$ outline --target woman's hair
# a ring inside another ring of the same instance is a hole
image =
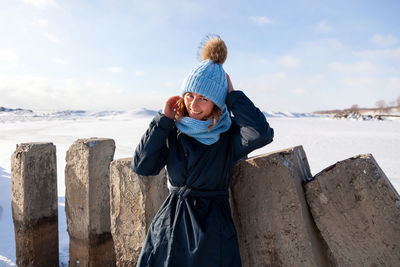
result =
[[[188,112],[185,106],[184,99],[183,97],[177,101],[176,106],[176,112],[175,117],[177,121],[181,121],[183,117],[189,116]],[[209,132],[211,128],[214,127],[220,118],[222,114],[222,112],[215,103],[212,111],[210,115],[206,118],[204,119],[212,119],[213,122],[208,126],[208,130]]]

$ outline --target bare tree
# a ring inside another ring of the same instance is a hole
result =
[[[358,112],[359,110],[359,106],[357,104],[353,104],[350,108],[349,111],[352,112]]]
[[[385,108],[386,106],[386,102],[384,100],[380,100],[376,102],[376,106],[381,109]]]
[[[400,95],[397,99],[397,106],[400,107]]]

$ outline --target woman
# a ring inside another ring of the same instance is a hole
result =
[[[252,151],[273,141],[273,132],[261,111],[247,98],[243,92],[234,90],[229,77],[222,67],[227,55],[225,43],[218,36],[209,38],[204,44],[201,51],[202,62],[192,70],[183,83],[183,97],[173,96],[166,101],[163,112],[155,116],[136,149],[132,165],[133,171],[141,175],[156,175],[166,164],[170,190],[170,194],[157,212],[150,226],[138,261],[137,266],[182,266],[186,267],[241,266],[237,235],[231,215],[228,189],[235,163]]]

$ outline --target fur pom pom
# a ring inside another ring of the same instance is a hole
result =
[[[227,57],[227,48],[223,40],[217,35],[208,35],[210,36],[206,36],[205,40],[201,43],[199,51],[201,60],[205,60],[209,59],[215,62],[215,63],[222,64],[224,63]]]

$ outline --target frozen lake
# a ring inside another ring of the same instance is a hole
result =
[[[60,263],[68,264],[68,236],[66,230],[64,203],[65,188],[64,179],[65,154],[69,147],[76,139],[92,137],[103,137],[115,139],[116,145],[115,158],[131,157],[136,146],[151,120],[153,112],[120,112],[98,113],[88,116],[84,114],[76,115],[66,114],[56,117],[14,117],[0,113],[0,266],[15,266],[15,249],[14,234],[11,211],[10,194],[10,158],[18,143],[31,142],[53,142],[57,149],[58,183],[59,207]],[[371,153],[396,189],[400,192],[400,158],[398,154],[400,150],[400,120],[371,121],[339,120],[323,117],[304,117],[295,118],[283,117],[267,119],[275,131],[275,138],[273,143],[252,153],[251,156],[295,146],[302,145],[307,155],[311,170],[313,175],[330,165],[358,154]]]

